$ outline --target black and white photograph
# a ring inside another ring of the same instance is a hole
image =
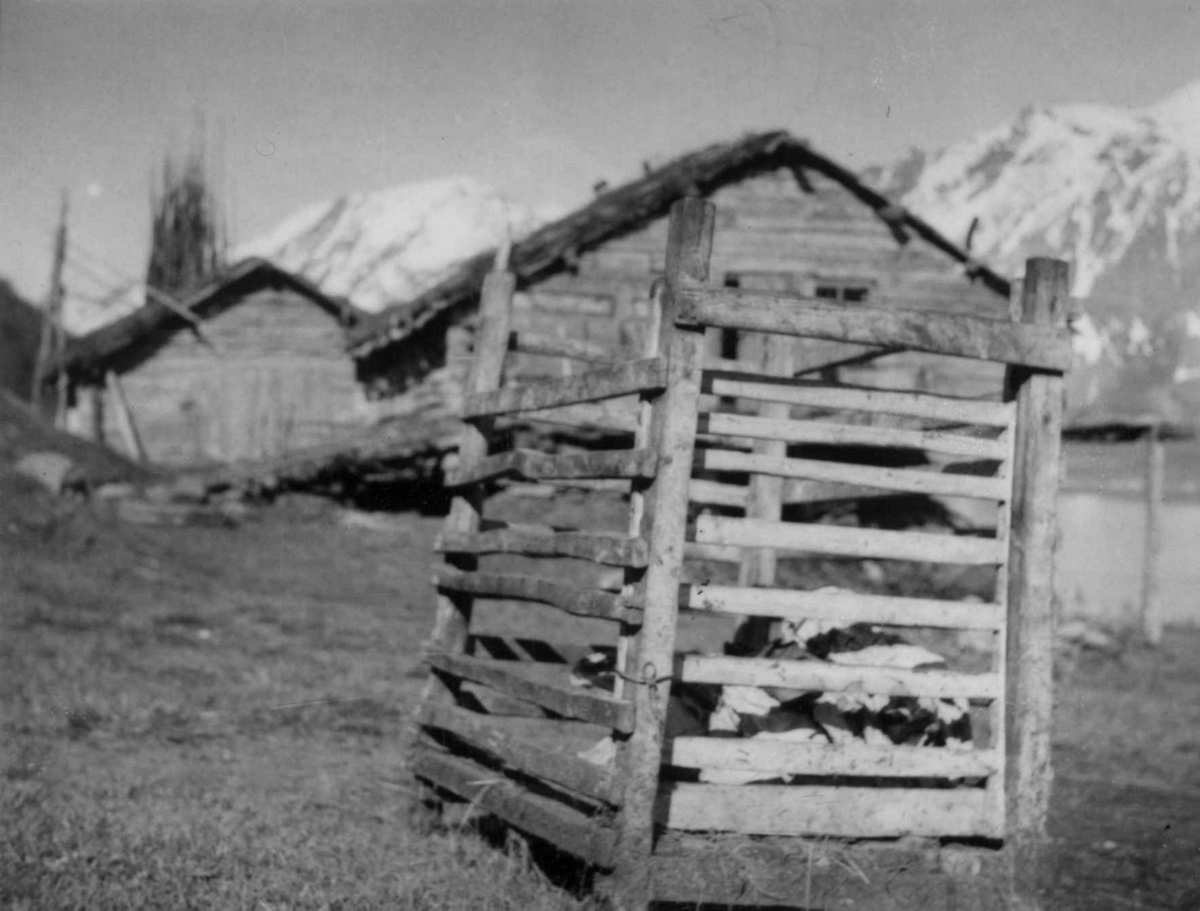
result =
[[[0,0],[0,908],[16,911],[628,911],[753,908],[817,911],[1200,911],[1200,5],[1176,0]]]

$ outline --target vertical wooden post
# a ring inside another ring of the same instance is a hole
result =
[[[469,394],[499,389],[510,334],[512,297],[515,286],[515,276],[505,271],[492,271],[485,278],[481,296],[479,325],[475,340],[475,356],[468,370],[464,392]],[[450,595],[438,592],[433,632],[425,646],[432,652],[462,653],[466,647],[472,599],[466,594]],[[481,485],[473,485],[454,497],[444,527],[446,534],[469,534],[478,531],[481,522],[482,490]],[[490,419],[463,424],[458,451],[459,465],[468,469],[487,454],[488,438],[492,423]],[[436,675],[431,674],[421,697],[420,703],[440,694],[444,698],[450,692]],[[471,555],[448,555],[444,556],[448,563],[462,570],[474,570],[478,559]]]
[[[105,391],[103,385],[94,381],[90,381],[86,388],[86,397],[88,409],[88,425],[90,437],[94,442],[106,443],[105,420]]]
[[[747,357],[739,349],[739,358],[758,364],[763,374],[770,376],[791,376],[794,368],[794,343],[791,337],[772,334],[745,335]],[[781,518],[785,479],[756,473],[750,478],[745,515],[749,518],[777,521]],[[777,565],[776,552],[770,548],[744,549],[739,571],[739,585],[746,587],[769,587],[774,585]],[[736,642],[755,651],[768,643],[770,634],[770,618],[748,617],[737,630]],[[790,416],[790,406],[785,403],[764,402],[759,404],[758,411],[762,417],[784,419]],[[755,444],[755,453],[781,458],[786,455],[787,444],[783,441],[761,441]]]
[[[1052,781],[1050,738],[1052,707],[1053,565],[1056,534],[1056,501],[1061,452],[1063,406],[1063,375],[1011,367],[1006,378],[1006,395],[1015,398],[1014,481],[1009,542],[1006,668],[1006,841],[1012,863],[1014,897],[1031,897],[1037,887],[1039,864],[1047,840],[1046,827]],[[1036,257],[1027,262],[1021,301],[1021,321],[1045,326],[1063,324],[1068,300],[1068,265],[1062,261]]]
[[[687,521],[688,489],[692,467],[705,340],[703,329],[675,325],[676,289],[684,282],[704,282],[708,276],[715,208],[700,198],[685,198],[671,208],[658,352],[669,359],[668,387],[652,404],[652,440],[659,457],[658,471],[645,496],[643,533],[650,543],[650,561],[641,585],[644,600],[643,623],[629,671],[635,716],[635,728],[623,752],[623,799],[617,823],[613,900],[619,911],[640,911],[648,906],[652,896],[653,809],[657,795],[663,738],[673,664],[679,593]]]
[[[1146,440],[1145,514],[1145,531],[1141,587],[1141,611],[1144,637],[1147,644],[1156,647],[1161,643],[1162,627],[1159,570],[1159,557],[1162,533],[1161,524],[1163,494],[1164,452],[1159,425],[1155,424],[1148,429]]]
[[[663,283],[657,280],[651,289],[650,298],[651,307],[641,351],[642,357],[653,357],[658,354],[662,330],[663,306],[662,297],[665,292]],[[617,699],[625,696],[625,678],[635,665],[637,627],[623,624],[618,638],[617,651],[617,666],[626,672],[626,676],[616,675],[613,692]],[[643,395],[638,402],[637,421],[634,438],[634,448],[648,448],[653,445],[654,425],[654,409],[652,397]],[[630,537],[642,537],[646,502],[646,483],[634,480],[631,484],[629,519],[628,529]],[[633,597],[644,580],[645,572],[641,569],[626,569],[622,592],[625,597]]]

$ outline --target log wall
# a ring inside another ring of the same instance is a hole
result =
[[[1007,301],[966,277],[961,266],[914,235],[901,244],[880,218],[838,183],[817,173],[807,175],[807,191],[789,170],[779,170],[725,186],[710,197],[719,210],[711,273],[713,282],[750,289],[816,295],[865,293],[864,303],[1007,318]],[[649,287],[660,273],[667,244],[666,216],[581,255],[575,266],[518,291],[513,302],[513,330],[585,340],[621,352],[641,350],[650,313]],[[361,371],[369,396],[388,400],[387,413],[414,414],[454,410],[463,377],[461,369],[442,375],[437,370],[455,361],[439,338],[453,325],[470,327],[475,302],[450,312],[417,336],[372,358]],[[998,365],[969,360],[947,368],[945,358],[935,364],[919,354],[904,354],[841,370],[842,380],[880,387],[919,388],[970,396],[994,389],[1004,372]],[[521,381],[562,375],[572,367],[562,358],[525,353],[506,364],[506,380]],[[829,360],[839,344],[806,339],[794,341],[797,370],[816,360]],[[714,336],[710,342],[712,354],[736,352],[736,338]],[[842,344],[848,356],[862,350]]]
[[[180,329],[156,350],[135,362],[118,365],[121,385],[150,462],[180,465],[272,456],[294,448],[335,440],[346,430],[363,423],[365,414],[352,360],[344,351],[344,334],[336,318],[307,299],[287,291],[261,291],[205,319],[204,330],[209,346],[188,329]],[[100,427],[105,440],[119,447],[118,409],[103,406]],[[75,408],[92,410],[91,397],[81,389]]]

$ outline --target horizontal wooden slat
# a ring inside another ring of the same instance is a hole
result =
[[[488,597],[523,599],[551,605],[573,614],[616,620],[626,620],[635,614],[621,595],[616,593],[591,590],[546,579],[527,576],[476,572],[462,572],[449,567],[438,567],[433,578],[436,586],[443,589]]]
[[[590,403],[583,403],[522,413],[518,420],[523,422],[594,428],[602,431],[631,434],[635,431],[637,422],[636,402],[626,398]]]
[[[684,557],[688,560],[700,560],[729,563],[740,563],[742,556],[742,548],[724,545],[698,543],[694,542],[684,542]]]
[[[655,357],[598,369],[571,377],[547,380],[527,385],[468,395],[464,398],[462,416],[467,419],[556,407],[613,398],[634,393],[660,390],[665,387],[667,372],[664,358]]]
[[[625,352],[575,338],[553,336],[525,331],[514,331],[510,334],[509,350],[525,353],[555,357],[564,357],[591,363],[612,364],[631,359]]]
[[[1001,767],[997,756],[991,751],[891,745],[879,746],[862,743],[810,743],[731,737],[677,737],[667,745],[666,761],[677,766],[770,774],[904,777],[981,778],[993,774]]]
[[[713,413],[702,415],[699,420],[699,432],[801,444],[850,445],[909,448],[924,451],[986,459],[1002,460],[1008,456],[1009,445],[1005,440],[974,437],[941,430],[921,430],[805,420],[783,420],[738,414]]]
[[[472,655],[487,656],[503,660],[534,661],[573,665],[586,656],[609,644],[605,642],[590,643],[583,641],[568,643],[529,638],[521,635],[506,635],[502,632],[494,632],[486,628],[480,631],[472,630],[469,638],[472,643]]]
[[[1064,330],[955,313],[856,306],[831,306],[816,299],[735,289],[686,286],[675,290],[681,320],[706,326],[773,333],[914,350],[1061,372],[1070,369],[1072,358],[1070,335]]]
[[[544,534],[518,529],[504,528],[469,534],[443,534],[435,542],[435,550],[447,553],[505,553],[547,557],[573,557],[616,566],[643,567],[647,564],[648,550],[645,540],[618,535],[571,532]]]
[[[528,741],[519,731],[515,734],[505,729],[505,720],[501,717],[484,715],[452,706],[427,703],[421,707],[417,719],[419,723],[448,731],[467,743],[492,755],[514,770],[558,784],[599,801],[615,803],[619,790],[614,786],[612,771],[571,755],[540,747]]]
[[[851,557],[973,565],[1003,564],[1007,557],[1006,547],[995,539],[915,532],[707,516],[700,516],[696,523],[695,539],[697,543],[751,547],[770,547],[782,551],[808,552]]]
[[[485,457],[472,465],[462,465],[447,477],[446,484],[452,487],[485,481],[509,475],[528,480],[551,480],[613,478],[644,478],[653,476],[658,462],[657,453],[651,449],[592,451],[551,455],[528,449],[518,449]]]
[[[473,761],[425,748],[416,749],[411,765],[413,774],[459,796],[515,826],[601,868],[612,864],[612,832],[600,822],[552,799],[531,793],[505,777]]]
[[[869,348],[865,351],[860,348],[853,354],[840,354],[834,357],[825,356],[822,360],[805,357],[801,365],[788,375],[796,377],[817,374],[824,371],[867,363],[894,354],[900,353],[903,349],[893,348]],[[761,364],[734,359],[709,356],[704,359],[703,369],[765,375]]]
[[[962,474],[948,474],[930,470],[889,468],[815,459],[779,458],[766,455],[717,450],[705,450],[696,452],[696,466],[703,470],[754,473],[772,476],[857,485],[898,492],[1002,501],[1006,501],[1011,493],[1011,485],[1006,479]]]
[[[793,620],[809,619],[848,624],[860,622],[886,625],[930,627],[935,628],[1000,630],[1006,621],[1002,605],[868,594],[846,591],[808,591],[728,586],[688,586],[683,591],[683,605],[691,609],[747,616],[775,617]]]
[[[762,401],[774,401],[820,409],[892,414],[936,421],[1006,428],[1010,424],[1013,408],[1011,403],[986,400],[966,399],[920,392],[871,389],[800,380],[788,382],[751,378],[738,374],[705,374],[704,391],[715,396],[739,397]]]
[[[782,498],[783,504],[814,503],[835,500],[866,499],[892,495],[878,489],[854,485],[811,481],[789,480],[783,485]],[[692,479],[689,485],[689,500],[698,504],[736,508],[744,508],[747,501],[747,487],[743,485],[728,484],[700,479]],[[740,555],[734,555],[734,561],[740,560]]]
[[[881,695],[993,700],[1001,694],[998,674],[967,674],[943,671],[911,671],[880,667],[845,666],[814,660],[786,660],[689,655],[684,657],[681,675],[685,682],[784,688],[812,692],[854,692]]]
[[[711,481],[693,478],[689,483],[688,493],[690,501],[703,504],[736,508],[744,508],[748,494],[746,486]]]
[[[656,804],[656,818],[670,829],[768,835],[818,835],[853,838],[919,836],[938,837],[999,836],[987,792],[980,789],[846,788],[842,787],[757,785],[749,787],[678,783],[666,785]]]
[[[433,653],[426,656],[426,660],[435,669],[461,678],[492,687],[507,695],[530,702],[556,713],[627,732],[632,729],[632,706],[601,692],[573,688],[566,683],[560,684],[534,678],[533,674],[545,669],[534,663],[500,661],[443,653]]]

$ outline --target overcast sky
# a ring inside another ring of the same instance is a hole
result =
[[[1140,107],[1200,77],[1200,14],[1193,3],[1068,0],[999,3],[982,0],[631,0],[462,2],[443,0],[0,0],[0,269],[29,297],[44,295],[60,189],[71,194],[71,233],[81,248],[119,272],[141,273],[146,250],[150,172],[166,150],[187,145],[198,110],[220,131],[233,240],[248,239],[305,204],[353,190],[457,174],[473,175],[529,205],[574,204],[586,198],[594,181],[632,177],[646,158],[658,160],[755,128],[787,127],[854,169],[889,159],[912,145],[934,149],[1007,119],[1029,102],[1089,101]]]

